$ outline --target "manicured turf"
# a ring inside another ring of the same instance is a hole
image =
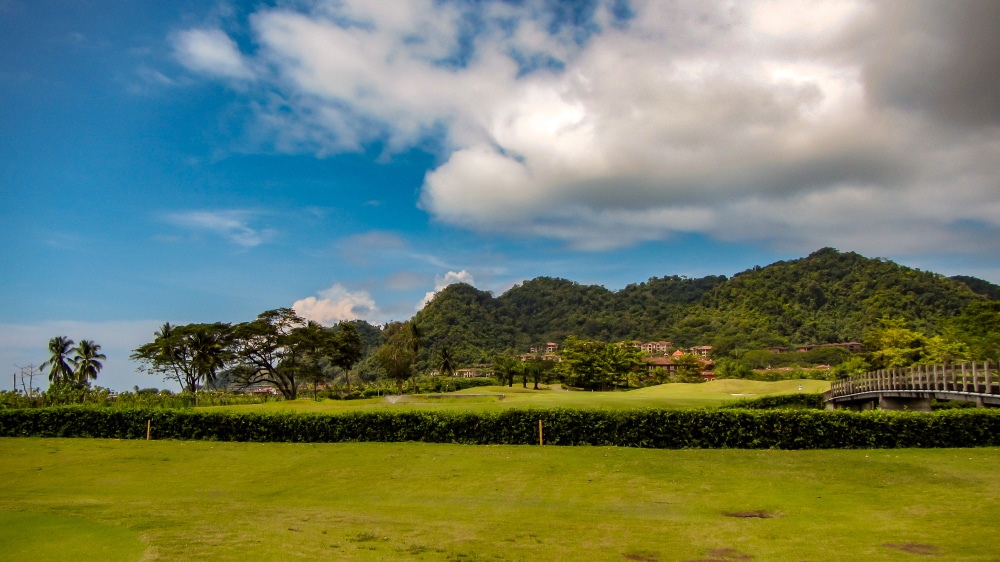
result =
[[[138,559],[136,536],[145,544],[144,560],[612,560],[916,560],[928,555],[943,560],[996,560],[996,521],[1000,520],[1000,449],[802,451],[656,450],[592,447],[472,446],[409,443],[279,444],[0,438],[0,529],[0,559],[42,560],[44,556],[22,556],[37,549],[67,553],[64,559],[83,559],[76,553],[91,550],[93,560]]]
[[[590,392],[561,390],[556,387],[537,391],[523,388],[519,382],[512,387],[489,386],[466,389],[452,394],[457,395],[505,395],[501,401],[498,396],[459,398],[410,396],[341,401],[337,400],[316,401],[306,398],[288,402],[282,401],[251,405],[211,407],[206,409],[219,409],[239,411],[267,411],[332,412],[388,408],[403,409],[409,408],[478,411],[508,408],[631,408],[640,407],[681,408],[716,406],[728,401],[758,396],[797,393],[801,384],[803,392],[819,393],[829,389],[829,381],[797,380],[768,382],[727,379],[698,384],[666,384],[624,392]]]

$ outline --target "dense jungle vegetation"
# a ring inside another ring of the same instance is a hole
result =
[[[672,341],[678,347],[712,345],[717,356],[729,355],[733,350],[816,343],[863,341],[867,333],[880,326],[880,318],[904,320],[910,328],[929,335],[940,333],[942,320],[956,316],[973,302],[997,299],[1000,287],[980,279],[961,276],[953,278],[896,264],[892,261],[824,248],[804,258],[753,268],[730,277],[720,276],[689,278],[674,275],[652,279],[614,291],[595,285],[583,285],[563,279],[540,277],[517,285],[498,297],[465,284],[450,285],[412,319],[424,333],[420,367],[429,366],[442,348],[447,348],[460,365],[487,361],[492,355],[510,351],[524,353],[531,344],[549,341],[560,342],[570,335],[604,341],[631,339]]]

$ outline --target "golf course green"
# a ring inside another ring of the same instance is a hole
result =
[[[526,389],[522,385],[477,387],[440,395],[410,395],[381,397],[359,400],[313,400],[306,395],[295,401],[278,401],[256,404],[199,408],[205,410],[306,412],[329,413],[377,409],[443,409],[467,411],[479,411],[509,408],[586,408],[609,409],[648,407],[661,408],[687,408],[717,406],[729,401],[768,395],[794,394],[799,392],[818,393],[829,390],[829,381],[807,380],[792,380],[769,382],[734,379],[725,379],[699,384],[671,383],[627,391],[609,392],[567,391],[556,385],[533,391],[531,384]]]

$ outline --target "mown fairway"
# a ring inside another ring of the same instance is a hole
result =
[[[562,390],[558,387],[535,391],[530,385],[526,390],[519,382],[512,387],[493,386],[472,388],[452,393],[461,396],[428,398],[421,395],[346,401],[334,400],[315,401],[305,397],[295,401],[282,401],[251,405],[211,407],[224,410],[248,411],[335,412],[390,408],[448,409],[468,411],[492,410],[506,408],[635,408],[639,407],[682,408],[717,406],[728,401],[767,395],[796,393],[801,384],[802,392],[819,393],[829,389],[829,381],[795,380],[768,382],[728,379],[699,384],[666,384],[624,392],[587,392]],[[476,397],[484,394],[505,396],[499,401],[498,396]]]
[[[0,438],[0,484],[0,558],[18,560],[287,560],[456,560],[915,560],[928,556],[943,560],[997,560],[996,521],[1000,520],[1000,485],[995,476],[1000,465],[1000,449],[825,451],[655,450],[591,447],[471,446],[404,443],[319,444],[279,444]]]

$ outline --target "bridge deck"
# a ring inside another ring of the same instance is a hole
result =
[[[929,410],[929,399],[948,400],[960,400],[974,402],[979,406],[1000,405],[1000,372],[987,362],[981,363],[965,363],[953,365],[921,365],[903,369],[881,370],[834,382],[826,396],[828,407],[847,406],[853,404],[877,401],[884,409],[896,409],[899,405],[913,404],[923,400]]]

